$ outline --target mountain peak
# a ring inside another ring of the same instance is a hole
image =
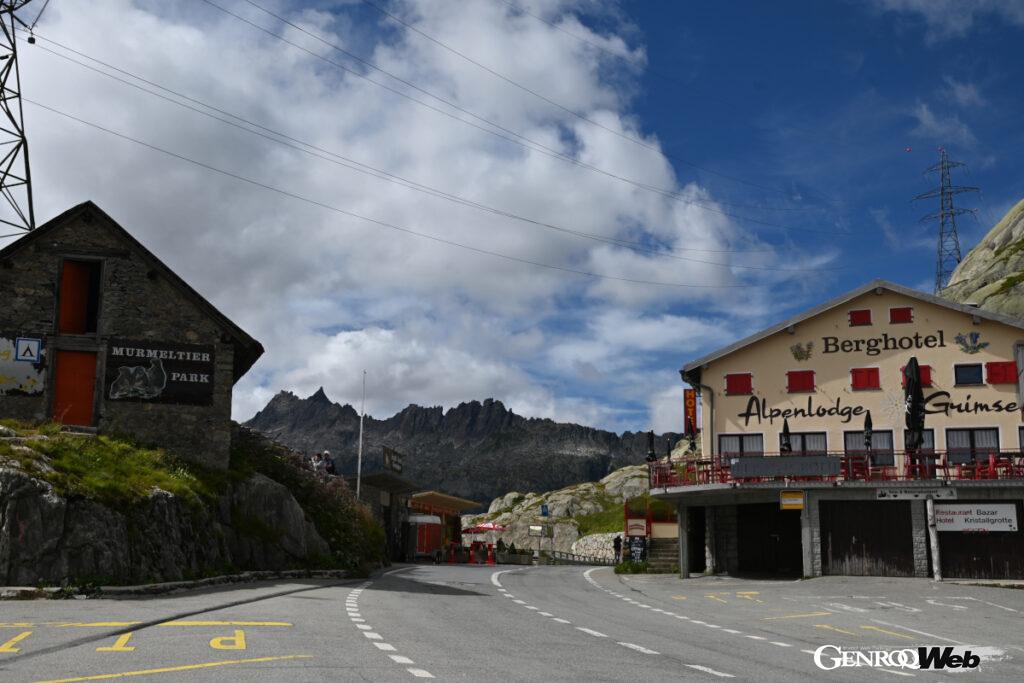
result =
[[[325,403],[329,404],[333,403],[327,396],[322,385],[318,390],[306,400],[319,403]]]

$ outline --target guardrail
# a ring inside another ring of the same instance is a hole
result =
[[[778,481],[808,482],[867,481],[906,481],[925,480],[958,481],[1008,479],[1024,479],[1024,453],[1020,450],[1006,451],[978,449],[970,452],[960,450],[946,451],[847,453],[820,452],[796,455],[775,453],[749,454],[717,454],[712,457],[673,463],[661,461],[648,464],[651,488],[681,487],[714,484],[742,484]]]
[[[551,559],[554,564],[585,565],[612,566],[616,564],[612,555],[600,556],[587,556],[558,551],[554,551],[549,554]]]

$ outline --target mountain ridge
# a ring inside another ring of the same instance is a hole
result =
[[[538,417],[524,417],[507,408],[499,399],[465,401],[447,410],[439,406],[410,405],[390,417],[379,419],[366,415],[364,427],[364,464],[379,456],[381,445],[390,447],[406,455],[403,476],[425,488],[435,488],[484,503],[511,490],[552,490],[573,484],[597,480],[619,467],[643,462],[647,452],[647,433],[626,431],[620,435],[610,431]],[[322,387],[305,399],[289,391],[280,391],[246,425],[294,449],[307,452],[329,449],[341,471],[354,470],[358,439],[359,414],[351,405],[330,401]],[[664,453],[667,438],[676,441],[680,435],[671,432],[655,439],[658,454]]]

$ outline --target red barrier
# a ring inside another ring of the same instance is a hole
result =
[[[487,545],[488,551],[486,565],[495,565],[496,561],[494,551],[493,544],[489,543]]]

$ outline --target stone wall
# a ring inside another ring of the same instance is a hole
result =
[[[0,396],[0,416],[41,422],[52,416],[54,359],[58,350],[96,351],[98,384],[94,406],[94,424],[99,431],[126,435],[142,443],[164,447],[182,456],[215,467],[226,467],[229,459],[231,398],[234,381],[235,349],[223,327],[181,284],[168,278],[116,229],[103,213],[87,207],[0,263],[0,289],[5,303],[0,309],[0,330],[45,339],[48,367],[46,391],[40,396]],[[212,405],[180,405],[104,400],[103,381],[108,340],[113,337],[173,344],[215,345]],[[96,334],[57,335],[57,299],[60,270],[65,257],[101,261],[101,292]]]

